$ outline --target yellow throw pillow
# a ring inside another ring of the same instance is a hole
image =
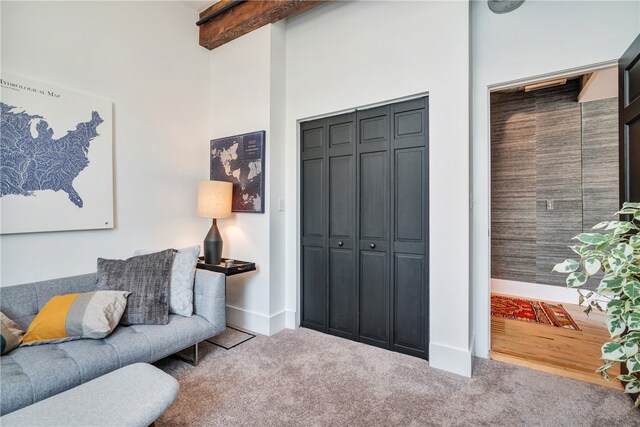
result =
[[[96,292],[66,294],[68,295],[55,296],[48,301],[31,323],[22,341],[22,346],[47,343],[54,343],[83,338],[100,339],[109,335],[117,325],[124,312],[129,292],[125,291],[94,291]]]

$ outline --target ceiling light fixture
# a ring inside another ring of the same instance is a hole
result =
[[[525,0],[488,0],[488,6],[493,12],[497,14],[501,14],[508,13],[516,9],[522,5]]]

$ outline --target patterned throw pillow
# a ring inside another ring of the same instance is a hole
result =
[[[0,341],[1,349],[0,353],[3,355],[18,347],[22,340],[24,333],[17,324],[3,313],[0,311]]]
[[[194,282],[196,266],[201,247],[197,245],[178,250],[175,255],[172,267],[170,284],[169,285],[169,313],[177,314],[183,316],[190,317],[193,313],[193,302]],[[134,255],[144,255],[157,252],[150,250],[136,250]]]
[[[31,323],[24,337],[22,344],[24,346],[48,343],[56,343],[83,338],[100,339],[109,335],[117,325],[125,309],[129,292],[123,291],[95,291],[96,292],[66,294],[52,297],[44,306]]]
[[[171,269],[174,258],[174,253],[172,249],[147,255],[135,256],[125,260],[110,260],[98,258],[97,265],[97,288],[104,290],[125,290],[131,292],[128,298],[127,306],[121,320],[122,325],[147,324],[168,324],[169,286],[171,275]]]

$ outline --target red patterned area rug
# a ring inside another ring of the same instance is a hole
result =
[[[581,330],[561,304],[552,304],[539,301],[495,295],[491,296],[491,315],[493,316],[524,321],[544,324],[552,326],[570,329]]]

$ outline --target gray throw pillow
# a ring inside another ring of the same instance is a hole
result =
[[[104,290],[118,290],[131,292],[128,298],[126,309],[120,321],[123,325],[146,324],[168,324],[169,296],[169,286],[171,275],[171,269],[174,257],[173,249],[147,255],[137,256],[124,260],[111,260],[98,258],[97,265],[97,289]]]
[[[169,294],[169,313],[190,317],[193,313],[193,302],[194,282],[196,266],[201,248],[197,245],[178,250],[173,261]],[[153,253],[159,251],[147,250],[136,250],[133,255],[143,255]]]

